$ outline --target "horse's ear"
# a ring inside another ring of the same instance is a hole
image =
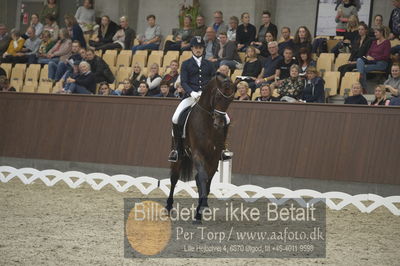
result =
[[[230,78],[224,74],[220,72],[217,72],[216,75],[218,81],[223,82],[225,82]]]

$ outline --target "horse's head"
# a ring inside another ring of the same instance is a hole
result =
[[[213,87],[211,99],[211,103],[213,118],[213,124],[216,129],[224,127],[226,124],[225,115],[228,108],[231,102],[233,101],[236,88],[235,84],[231,82],[230,78],[218,72],[212,84]]]

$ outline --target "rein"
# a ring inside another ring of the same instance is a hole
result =
[[[196,106],[197,106],[203,111],[209,115],[214,118],[216,116],[214,115],[224,116],[228,113],[221,111],[214,108],[214,104],[215,96],[217,95],[214,95],[213,99],[212,97],[212,101],[210,104],[212,110],[213,108],[213,111],[209,111],[205,108],[200,105],[201,104],[197,102]],[[235,92],[234,91],[231,95],[227,95],[225,94],[217,87],[216,89],[218,94],[219,93],[222,96],[227,99],[230,99],[234,97]]]

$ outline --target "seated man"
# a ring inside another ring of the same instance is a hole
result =
[[[289,27],[283,27],[281,30],[281,35],[283,39],[283,41],[279,43],[278,48],[279,46],[279,54],[282,55],[286,47],[294,48],[294,44],[293,40],[290,35],[291,31]]]
[[[72,66],[75,62],[79,62],[83,60],[80,53],[81,45],[80,47],[80,42],[76,40],[72,42],[71,51],[71,55],[68,59],[64,60],[60,60],[59,62],[50,61],[48,66],[49,78],[50,79],[56,82],[60,80],[64,75],[67,71],[73,72],[72,71]]]
[[[228,40],[227,33],[223,32],[219,33],[219,41],[221,41],[217,44],[217,48],[215,50],[214,57],[209,59],[209,61],[213,62],[217,65],[215,66],[218,67],[221,65],[226,65],[231,69],[233,70],[239,67],[241,62],[240,56],[239,56],[237,51],[235,42],[231,41]]]
[[[205,48],[204,55],[206,60],[210,60],[209,59],[214,57],[218,44],[218,39],[216,38],[216,34],[215,30],[211,27],[208,27],[206,31],[205,40]]]
[[[147,19],[148,25],[143,36],[140,36],[139,41],[139,45],[133,47],[132,50],[134,54],[137,50],[158,50],[159,48],[160,43],[161,39],[161,31],[160,26],[156,24],[156,19],[154,15],[148,15],[146,19]]]
[[[168,82],[169,84],[170,91],[173,93],[175,90],[175,84],[177,81],[179,77],[179,71],[178,73],[179,64],[177,60],[171,60],[169,68],[170,68],[170,72],[163,77],[162,82]]]
[[[128,20],[127,16],[122,16],[120,19],[120,25],[121,29],[117,31],[113,37],[113,42],[109,43],[96,47],[96,50],[101,50],[104,52],[107,50],[120,49],[127,50],[131,49],[131,46],[134,39],[136,35],[135,31],[129,27]]]
[[[204,37],[204,36],[206,32],[207,26],[205,24],[205,20],[204,16],[200,15],[198,15],[196,19],[196,26],[193,32],[193,36],[199,36]]]
[[[87,94],[95,94],[96,92],[96,86],[95,77],[90,68],[90,64],[84,61],[79,64],[79,73],[77,76],[73,78],[71,77],[67,79],[67,83],[64,90],[68,93]]]
[[[106,62],[100,57],[96,55],[95,56],[95,51],[92,49],[87,49],[86,56],[86,61],[90,64],[91,68],[91,71],[94,75],[96,83],[100,83],[105,81],[109,83],[113,83],[115,80],[115,78]]]
[[[384,86],[386,90],[389,90],[393,97],[390,102],[390,105],[400,105],[400,65],[398,64],[393,64],[391,68],[391,77],[384,82]]]
[[[176,162],[183,151],[183,145],[180,133],[180,129],[178,123],[179,117],[182,111],[196,102],[200,97],[203,89],[215,74],[215,70],[213,64],[204,58],[204,51],[205,45],[204,41],[199,35],[191,39],[190,44],[193,56],[189,59],[183,62],[181,70],[181,78],[182,86],[185,92],[185,97],[178,106],[172,118],[173,128],[173,146],[168,159],[171,162]],[[232,153],[225,149],[222,155],[222,159],[231,159]],[[227,114],[225,117],[227,125],[231,122]],[[225,126],[225,135],[227,134],[228,126]]]
[[[282,59],[283,61],[283,57],[278,54],[278,43],[275,41],[268,43],[268,50],[271,55],[265,60],[264,66],[262,70],[255,83],[255,85],[259,85],[266,82],[267,83],[271,83],[275,80],[276,68],[277,70],[277,65]]]
[[[154,97],[165,98],[173,98],[175,97],[173,92],[170,91],[169,84],[170,86],[169,82],[166,81],[162,81],[160,84],[160,93],[156,95],[154,95]]]
[[[282,80],[288,78],[290,75],[290,69],[292,65],[297,64],[298,64],[297,60],[293,57],[293,52],[292,48],[288,47],[284,49],[283,59],[279,62],[278,63],[276,69],[275,79],[277,80],[280,79]]]
[[[99,47],[103,45],[108,44],[113,42],[113,37],[118,30],[118,25],[114,22],[107,16],[102,16],[100,26],[97,32],[97,36],[95,37],[91,40],[89,42],[90,47],[95,47],[93,48]]]
[[[41,42],[40,38],[37,37],[35,33],[35,28],[31,26],[28,28],[26,33],[28,38],[24,43],[24,45],[21,51],[15,54],[14,56],[10,56],[8,59],[13,63],[29,63],[31,64],[35,62],[36,54],[39,48]]]

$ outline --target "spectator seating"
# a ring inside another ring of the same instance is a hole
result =
[[[232,73],[231,78],[232,82],[236,82],[235,81],[237,77],[238,76],[242,75],[243,70],[241,69],[237,69]]]
[[[260,88],[257,88],[254,92],[251,98],[251,99],[253,102],[256,98],[261,96],[260,92]]]
[[[334,71],[326,71],[323,78],[325,82],[325,89],[327,93],[328,96],[333,96],[337,95],[338,88],[339,86],[340,76],[340,72]]]
[[[163,55],[163,51],[157,50],[153,50],[149,56],[148,58],[147,67],[149,68],[152,64],[156,63],[160,68],[162,65]]]
[[[349,53],[339,53],[339,55],[337,57],[335,61],[334,70],[334,71],[338,71],[338,68],[343,65],[347,64],[349,60],[351,54]]]
[[[342,78],[340,90],[340,95],[342,95],[342,96],[346,94],[349,95],[351,95],[351,88],[354,83],[359,81],[360,77],[360,73],[358,72],[347,72],[343,78]]]
[[[163,59],[163,67],[165,67],[169,66],[172,60],[179,60],[179,51],[168,51],[165,55]]]
[[[2,64],[1,65],[1,69],[2,67],[5,71],[7,75],[7,78],[10,78],[12,68],[12,64],[10,63],[4,63]]]
[[[122,50],[117,57],[116,64],[117,67],[129,67],[131,63],[132,53],[132,51],[130,50]]]
[[[317,61],[317,70],[320,71],[322,76],[323,76],[324,72],[331,71],[332,69],[333,64],[334,60],[335,57],[333,53],[321,53]]]

